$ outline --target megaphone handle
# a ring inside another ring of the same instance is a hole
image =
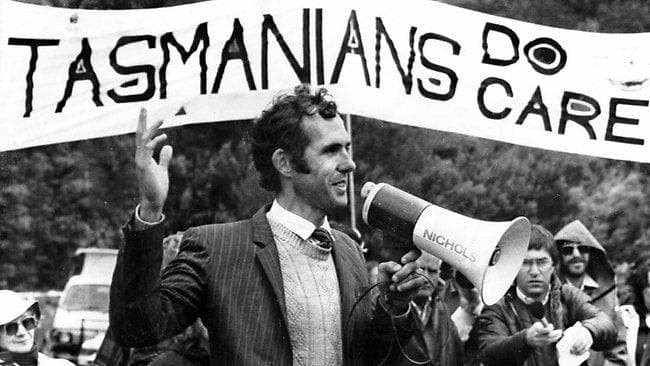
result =
[[[389,260],[394,261],[401,264],[401,258],[410,251],[416,248],[411,240],[408,240],[396,235],[391,233],[388,231],[384,231],[384,248],[389,248],[390,252]]]

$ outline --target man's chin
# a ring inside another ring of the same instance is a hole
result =
[[[584,274],[586,270],[586,266],[582,263],[578,263],[576,264],[570,264],[567,268],[567,272],[571,275],[576,276],[580,276]]]
[[[329,208],[327,214],[330,215],[337,216],[343,214],[343,215],[347,214],[348,205],[347,198],[343,201],[335,200],[331,206]]]
[[[333,197],[333,204],[337,209],[346,208],[347,208],[348,204],[348,199],[347,195],[339,196],[341,195],[337,195]]]
[[[16,353],[26,353],[30,351],[33,345],[34,344],[18,344],[13,346],[11,350],[12,351]]]

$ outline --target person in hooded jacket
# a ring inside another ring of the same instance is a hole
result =
[[[0,365],[5,366],[73,366],[72,362],[62,359],[53,359],[48,357],[44,354],[38,352],[38,348],[35,342],[35,331],[38,326],[41,315],[40,309],[37,301],[26,301],[20,295],[13,291],[7,290],[0,290]]]
[[[610,318],[602,311],[590,303],[587,295],[570,285],[560,283],[553,268],[558,262],[558,256],[552,234],[539,225],[532,225],[529,245],[521,267],[511,288],[495,305],[485,305],[469,337],[478,339],[479,361],[486,366],[524,365],[529,366],[549,366],[558,365],[558,358],[564,355],[557,350],[557,344],[561,341],[567,346],[566,350],[577,357],[582,356],[589,350],[600,350],[611,347],[615,340],[616,330]],[[541,310],[541,314],[533,309]]]
[[[628,365],[628,354],[626,342],[626,329],[621,318],[615,310],[618,303],[614,270],[607,257],[605,249],[579,220],[575,220],[565,226],[555,235],[554,239],[560,255],[560,264],[557,275],[562,283],[572,285],[581,290],[590,298],[590,302],[603,311],[613,320],[617,330],[617,340],[614,346],[601,352],[592,352],[589,361],[589,365],[599,366],[606,365]]]

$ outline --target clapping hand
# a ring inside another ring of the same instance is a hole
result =
[[[536,322],[526,330],[526,341],[528,345],[535,348],[544,346],[555,343],[561,339],[563,333],[561,329],[554,329],[553,324],[549,324],[545,326],[540,322]]]

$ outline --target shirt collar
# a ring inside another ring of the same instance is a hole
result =
[[[270,209],[266,214],[268,219],[275,221],[281,224],[292,232],[297,235],[303,240],[309,239],[316,228],[316,226],[306,219],[296,214],[291,212],[283,207],[275,200],[274,200]],[[332,236],[332,232],[327,217],[324,217],[321,227],[327,231]]]
[[[516,294],[519,299],[527,305],[529,305],[536,301],[538,301],[532,298],[525,295],[518,287],[519,286],[515,286],[516,290]],[[549,284],[549,288],[542,302],[543,306],[544,304],[545,306],[548,301],[549,296],[550,292],[550,286]]]
[[[583,279],[582,284],[580,288],[580,290],[584,291],[586,287],[591,289],[594,288],[598,288],[600,287],[598,283],[588,274],[586,273]],[[573,286],[573,285],[566,277],[565,279],[565,283]]]
[[[584,279],[583,282],[583,288],[587,287],[592,288],[598,288],[599,286],[599,284],[588,274],[586,274]]]
[[[429,296],[421,308],[414,300],[410,302],[417,315],[419,316],[421,321],[425,324],[427,323],[428,316],[430,315],[429,309],[431,308],[432,304],[432,298],[433,297]]]

